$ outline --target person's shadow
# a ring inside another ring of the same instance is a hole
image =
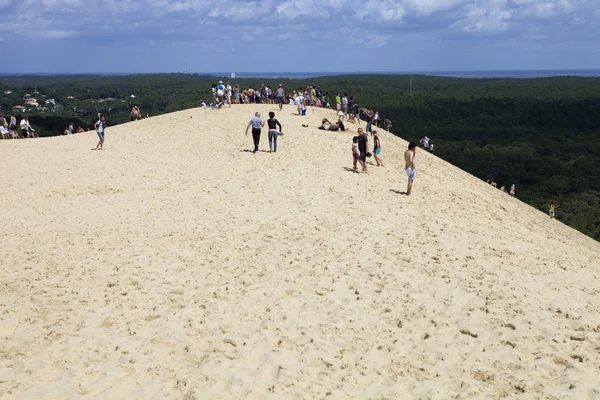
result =
[[[406,192],[404,191],[399,191],[394,189],[390,189],[390,191],[400,195],[406,195]]]
[[[357,173],[361,173],[357,170],[355,170],[351,168],[347,167],[343,167],[343,169],[349,172]]]

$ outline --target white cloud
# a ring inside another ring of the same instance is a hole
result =
[[[360,19],[369,19],[374,21],[372,22],[378,22],[401,21],[405,14],[405,10],[400,1],[394,0],[369,0],[365,2],[357,4],[355,7],[351,7],[355,10],[356,16]]]
[[[467,13],[464,18],[454,23],[452,27],[457,28],[465,32],[474,33],[496,33],[505,31],[508,27],[509,21],[513,16],[515,10],[507,7],[507,0],[491,0],[487,1],[481,1],[476,4],[470,4],[466,6]]]
[[[350,43],[365,45],[366,47],[375,48],[381,47],[387,44],[387,42],[391,39],[392,35],[385,35],[376,33],[368,32],[362,33],[356,28],[350,37]]]
[[[416,14],[421,15],[430,15],[430,14],[446,10],[449,10],[468,2],[470,0],[405,0],[404,3],[407,8],[415,11]]]
[[[560,25],[563,33],[570,26],[589,26],[592,18],[600,19],[599,0],[250,0],[11,0],[0,0],[0,8],[12,5],[2,16],[4,23],[0,24],[0,32],[5,32],[4,38],[31,33],[35,37],[58,38],[73,37],[80,33],[86,36],[110,39],[116,36],[131,35],[144,41],[151,40],[161,41],[178,40],[189,41],[206,35],[215,28],[224,28],[213,41],[246,42],[245,31],[255,40],[267,36],[271,41],[284,40],[283,35],[301,29],[305,33],[322,32],[307,40],[324,41],[349,40],[350,34],[325,35],[330,30],[338,31],[357,26],[368,28],[368,33],[351,39],[356,43],[374,47],[388,45],[390,37],[412,33],[441,37],[452,31],[475,35],[511,34],[515,37],[527,37],[541,38],[545,35],[556,35]],[[264,33],[258,33],[251,29],[255,26],[263,27]],[[531,28],[541,28],[533,33]]]
[[[61,39],[75,36],[76,32],[75,31],[53,30],[49,30],[47,31],[42,31],[38,33],[37,34],[38,37],[49,39]]]

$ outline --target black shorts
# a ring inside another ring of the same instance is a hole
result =
[[[360,152],[359,156],[359,160],[365,162],[366,162],[366,152]]]

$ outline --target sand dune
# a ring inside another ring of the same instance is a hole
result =
[[[591,399],[600,398],[600,244],[431,155],[417,152],[418,177],[411,198],[397,194],[407,186],[401,158],[407,142],[384,132],[381,137],[384,168],[371,166],[369,175],[351,172],[351,140],[357,125],[348,124],[352,132],[325,132],[315,129],[323,116],[334,117],[331,111],[309,109],[307,118],[295,116],[291,105],[276,114],[284,127],[277,154],[250,153],[251,138],[243,136],[246,125],[256,109],[266,114],[272,107],[264,105],[217,110],[193,109],[108,128],[105,151],[91,151],[97,140],[93,132],[68,137],[0,142],[0,156],[6,168],[0,183],[2,249],[0,260],[0,398],[13,399],[321,399],[484,399],[504,398]],[[261,146],[268,149],[265,130]]]

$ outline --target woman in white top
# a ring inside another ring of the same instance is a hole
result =
[[[24,136],[34,138],[34,133],[35,131],[31,126],[28,120],[28,118],[23,118],[20,123],[20,127],[22,132]]]
[[[226,101],[230,108],[231,106],[232,88],[232,87],[229,81],[227,81],[225,88],[225,91]]]

